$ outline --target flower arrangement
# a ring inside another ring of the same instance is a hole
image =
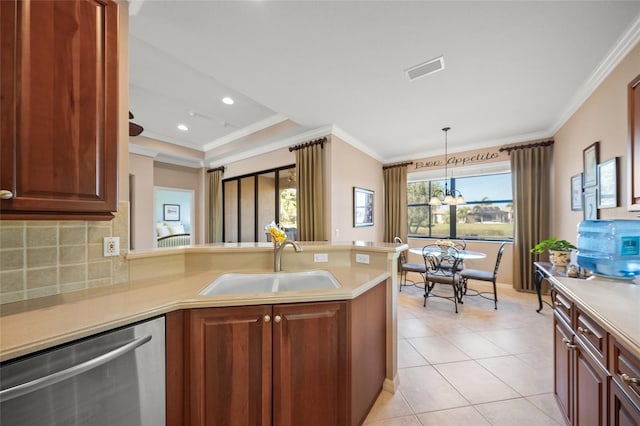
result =
[[[265,230],[269,232],[271,236],[271,239],[274,244],[279,244],[283,243],[286,239],[286,234],[284,230],[278,225],[277,226],[273,220],[272,222],[265,227]]]

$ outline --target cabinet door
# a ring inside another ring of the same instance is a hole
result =
[[[271,306],[249,306],[190,310],[190,330],[188,390],[190,394],[187,400],[190,407],[191,425],[270,425],[272,408],[271,355]]]
[[[306,426],[347,425],[349,417],[347,406],[348,391],[346,317],[346,302],[331,302],[274,306],[273,342],[274,424],[280,426]]]
[[[640,408],[636,405],[626,396],[624,392],[615,381],[612,381],[610,391],[610,420],[608,424],[612,426],[640,426]]]
[[[607,379],[608,375],[604,369],[596,362],[594,357],[586,350],[584,345],[580,340],[576,340],[575,351],[576,351],[574,375],[575,376],[574,387],[575,415],[574,424],[581,425],[607,425],[607,412],[606,408],[607,400]]]
[[[573,365],[572,358],[572,352],[567,345],[572,343],[572,334],[567,326],[558,317],[557,312],[554,312],[554,389],[557,401],[561,412],[565,418],[565,421],[570,424],[573,417],[572,410],[571,390],[572,382],[572,377],[571,370]]]
[[[66,1],[4,0],[0,2],[0,84],[1,116],[0,189],[11,192],[3,194],[10,198],[0,200],[3,219],[38,218],[38,214],[47,214],[49,218],[113,218],[109,212],[117,210],[118,62],[118,5],[110,0],[70,0]]]

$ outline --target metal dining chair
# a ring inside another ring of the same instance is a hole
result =
[[[451,244],[454,247],[459,251],[462,251],[466,249],[466,241],[463,239],[453,239],[449,240],[445,240],[447,244]],[[463,268],[463,260],[461,260],[458,265],[457,267],[457,271],[460,272]],[[442,265],[443,268],[451,268],[452,265],[448,262],[444,262]],[[438,242],[435,243],[438,244]]]
[[[401,252],[399,257],[398,264],[398,271],[400,275],[399,290],[400,292],[403,286],[407,286],[407,272],[415,272],[420,274],[423,278],[426,271],[425,265],[421,263],[408,263],[407,258],[407,250]],[[404,243],[400,237],[394,237],[394,243],[398,245]],[[412,285],[415,285],[415,282],[411,281]]]
[[[478,295],[486,299],[490,300],[492,299],[485,295],[492,293],[488,292],[482,292],[472,289],[468,289],[467,284],[468,280],[476,280],[480,281],[491,282],[493,286],[493,293],[494,309],[497,309],[497,293],[496,280],[499,267],[506,243],[504,241],[500,246],[497,254],[495,266],[493,272],[479,269],[464,269],[460,272],[462,288],[462,294],[466,295],[469,290],[476,292],[468,295],[473,296]],[[461,298],[461,303],[463,303]]]
[[[455,306],[455,312],[458,313],[458,303],[461,299],[462,295],[461,279],[460,274],[457,269],[461,261],[458,249],[449,244],[429,244],[423,248],[423,255],[426,270],[425,277],[424,307],[428,297],[438,297],[448,299],[453,301]],[[451,285],[453,292],[453,296],[445,296],[434,293],[433,290],[436,284],[440,284]]]

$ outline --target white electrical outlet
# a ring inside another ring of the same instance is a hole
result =
[[[314,253],[314,262],[319,263],[324,263],[328,262],[328,254],[326,253]]]
[[[113,256],[117,256],[120,254],[119,247],[119,237],[105,237],[103,240],[103,249],[105,257]]]
[[[357,253],[355,259],[357,264],[358,263],[369,264],[369,256],[370,255]]]

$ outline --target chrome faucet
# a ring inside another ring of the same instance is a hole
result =
[[[302,252],[303,250],[301,246],[297,242],[290,240],[285,240],[284,242],[274,248],[274,272],[281,272],[281,262],[282,252],[285,246],[289,244],[293,246],[296,252]]]

